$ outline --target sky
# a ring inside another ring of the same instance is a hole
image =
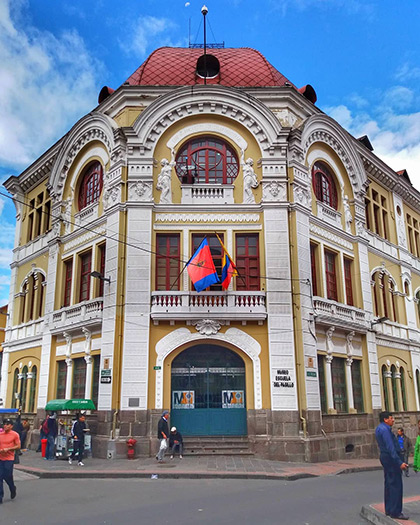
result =
[[[208,42],[224,42],[226,47],[251,47],[260,51],[268,61],[298,87],[309,84],[315,88],[318,98],[317,106],[335,119],[355,137],[368,134],[376,154],[396,170],[406,169],[415,187],[420,190],[420,40],[418,36],[420,25],[420,0],[207,0]],[[188,46],[188,41],[202,43],[202,0],[73,0],[0,0],[0,183],[22,171],[69,130],[76,121],[97,106],[98,92],[105,85],[116,89],[134,72],[154,49],[161,46]],[[15,223],[15,208],[10,200],[0,195],[0,306],[8,302],[9,286]]]

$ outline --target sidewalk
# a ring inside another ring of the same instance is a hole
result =
[[[395,520],[389,517],[385,516],[384,509],[384,504],[382,503],[367,505],[362,508],[361,514],[369,523],[381,525],[394,525],[397,523],[411,525],[420,525],[420,496],[410,497],[404,498],[403,509],[404,513],[411,518],[408,520]]]
[[[40,454],[33,451],[26,451],[20,457],[20,464],[15,466],[16,469],[43,478],[148,478],[155,474],[160,478],[214,478],[290,480],[371,470],[381,470],[378,459],[358,459],[324,463],[290,463],[236,456],[201,456],[197,457],[187,456],[181,460],[177,457],[171,461],[167,455],[164,463],[160,464],[156,462],[155,458],[145,458],[130,460],[110,460],[95,458],[87,458],[84,467],[79,467],[76,461],[70,466],[66,460],[45,461]]]

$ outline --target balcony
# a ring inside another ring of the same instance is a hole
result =
[[[151,318],[155,321],[164,320],[168,321],[201,319],[206,318],[233,321],[244,321],[251,320],[264,321],[267,316],[265,292],[200,292],[180,292],[160,291],[152,293]]]
[[[76,329],[82,326],[89,326],[102,323],[103,307],[103,298],[97,298],[92,300],[83,302],[78,304],[62,308],[60,310],[53,312],[51,330],[53,332],[60,332],[64,330]]]
[[[317,201],[317,216],[324,221],[335,226],[340,228],[342,227],[341,220],[341,213],[329,206],[325,204],[320,201]]]
[[[200,204],[208,205],[213,204],[234,204],[233,195],[234,185],[210,184],[197,184],[182,184],[182,197],[181,204],[191,204],[195,205]]]
[[[360,330],[366,330],[371,324],[365,311],[352,306],[347,305],[330,300],[317,297],[313,301],[314,309],[317,322],[339,326],[351,327]]]
[[[21,342],[26,339],[31,338],[41,338],[43,333],[44,325],[44,318],[39,318],[39,319],[23,324],[16,326],[11,327],[11,329],[7,331],[6,340],[7,343],[11,343],[15,341]]]

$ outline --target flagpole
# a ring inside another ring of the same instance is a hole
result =
[[[193,258],[195,254],[195,252],[185,264],[183,268],[172,285],[171,284],[170,290],[172,290],[172,289],[178,281],[188,265]]]

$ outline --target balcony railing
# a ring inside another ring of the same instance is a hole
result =
[[[366,328],[368,324],[368,318],[366,312],[355,307],[335,302],[331,300],[319,298],[314,298],[313,302],[315,313],[318,319],[338,324],[341,322],[345,324],[356,324],[362,327],[362,326]]]
[[[341,221],[341,213],[329,206],[325,204],[320,201],[317,201],[317,216],[324,221],[335,226],[340,227],[342,226]]]
[[[96,321],[101,322],[103,313],[103,298],[97,298],[92,300],[83,302],[78,304],[62,308],[60,310],[53,312],[52,323],[52,330],[65,329],[81,324],[92,324]]]
[[[151,316],[153,320],[180,320],[206,318],[213,318],[229,320],[263,320],[267,318],[266,300],[265,293],[248,291],[241,292],[237,291],[227,292],[180,292],[161,291],[152,293]]]
[[[39,319],[23,324],[17,326],[13,326],[10,330],[7,331],[6,340],[8,342],[17,341],[21,341],[27,338],[41,337],[43,332],[44,322],[44,318],[39,318]]]
[[[192,185],[182,184],[182,204],[233,204],[233,191],[234,187],[233,185],[211,184],[194,184]]]

